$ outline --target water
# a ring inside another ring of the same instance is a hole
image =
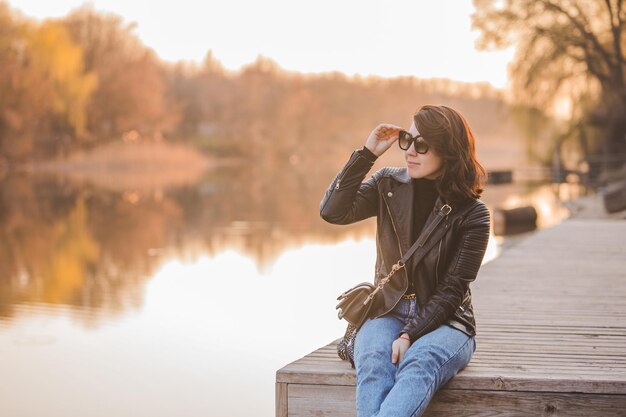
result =
[[[345,325],[335,317],[335,296],[357,282],[371,278],[375,253],[373,220],[347,227],[327,225],[318,216],[319,199],[332,176],[297,173],[287,176],[259,176],[243,169],[213,171],[196,178],[155,179],[129,174],[110,181],[111,176],[11,177],[0,183],[0,365],[5,379],[0,390],[3,417],[49,416],[227,416],[273,416],[275,370],[342,335]],[[570,186],[554,187],[548,184],[490,186],[483,198],[490,207],[532,204],[538,207],[540,227],[555,225],[568,214],[558,200],[576,197],[581,190]],[[507,242],[492,236],[486,260],[495,258]]]

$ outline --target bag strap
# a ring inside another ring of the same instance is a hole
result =
[[[418,239],[404,255],[399,261],[399,263],[405,264],[411,257],[417,249],[423,247],[425,242],[430,236],[439,224],[445,217],[449,215],[453,208],[447,204],[444,204],[437,213],[436,217],[433,220],[427,227],[420,235]],[[435,242],[440,239],[435,239],[436,235],[433,239]]]
[[[420,261],[423,257],[434,245],[438,243],[448,230],[448,227],[441,227],[437,230],[435,230],[440,223],[445,218],[451,213],[452,208],[449,204],[444,204],[437,213],[437,215],[420,235],[418,239],[397,263],[393,265],[389,274],[380,280],[378,285],[369,295],[364,304],[370,301],[375,295],[390,279],[397,271],[405,267],[406,263],[411,257],[415,255],[416,263]],[[470,203],[464,209],[454,213],[453,218],[454,219],[467,213],[475,204]],[[427,245],[424,244],[428,241]],[[428,239],[432,236],[432,239]]]

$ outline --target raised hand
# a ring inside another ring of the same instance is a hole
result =
[[[370,134],[366,142],[365,147],[378,157],[390,148],[393,143],[398,139],[398,134],[403,128],[392,124],[384,123],[378,125]]]

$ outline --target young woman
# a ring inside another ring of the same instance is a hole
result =
[[[402,127],[382,123],[372,131],[362,149],[355,151],[329,187],[321,204],[321,217],[330,223],[345,224],[356,222],[373,216],[377,217],[377,251],[375,283],[379,282],[418,238],[424,225],[430,224],[445,203],[453,208],[448,221],[441,222],[449,229],[441,240],[430,249],[419,262],[407,262],[376,295],[369,317],[357,332],[354,349],[354,362],[356,370],[356,405],[358,417],[405,417],[422,415],[436,391],[468,364],[475,349],[475,326],[469,285],[476,277],[489,239],[490,217],[487,207],[479,199],[487,173],[477,160],[473,134],[465,119],[456,111],[448,107],[426,105],[413,115],[413,123],[407,132]],[[406,168],[383,168],[363,182],[374,161],[397,141],[405,154]],[[452,216],[459,211],[465,213],[461,216]]]

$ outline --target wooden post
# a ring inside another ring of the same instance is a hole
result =
[[[511,209],[496,208],[493,213],[494,233],[497,236],[509,235],[514,234],[532,231],[536,229],[537,225],[537,210],[532,206],[524,206]]]
[[[607,189],[603,196],[603,201],[605,209],[607,213],[616,213],[626,209],[626,181],[620,184],[613,184],[607,187]]]
[[[288,417],[288,383],[276,383],[275,386],[276,387],[275,394],[275,398],[276,417]]]

